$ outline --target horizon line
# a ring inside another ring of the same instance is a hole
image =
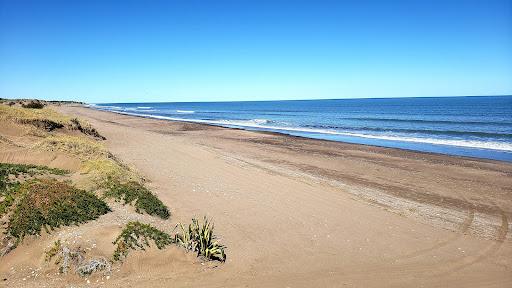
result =
[[[267,100],[230,100],[208,101],[161,101],[153,102],[149,101],[135,102],[93,102],[95,103],[83,102],[89,104],[124,104],[147,103],[220,103],[243,102],[274,102],[297,101],[312,101],[345,100],[350,100],[373,99],[400,99],[423,98],[453,98],[476,97],[511,97],[512,94],[497,94],[495,95],[466,95],[444,96],[418,96],[378,97],[369,97],[347,98],[330,98],[308,99],[289,99]],[[45,100],[48,101],[67,101],[84,102],[79,100]]]

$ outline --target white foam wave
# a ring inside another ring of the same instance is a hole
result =
[[[139,106],[135,108],[139,109],[151,109],[154,107],[146,106]]]
[[[345,136],[363,138],[380,140],[395,141],[429,144],[470,148],[494,150],[512,152],[512,143],[508,143],[489,141],[466,140],[444,139],[409,137],[399,136],[377,135],[336,131],[324,129],[285,127],[265,125],[256,122],[255,120],[264,120],[266,119],[243,120],[212,120],[190,119],[177,118],[157,115],[149,115],[126,112],[114,111],[113,112],[124,114],[158,119],[189,122],[233,127],[248,128],[267,129],[277,131],[291,132],[308,133]],[[268,122],[262,123],[267,124]]]
[[[192,110],[191,110],[176,110],[176,113],[187,114],[192,114],[196,112]]]
[[[214,122],[218,122],[218,124],[232,125],[241,126],[255,126],[255,127],[259,125],[268,124],[272,123],[273,121],[265,119],[253,119],[249,120],[219,120]]]
[[[122,110],[123,108],[119,106],[96,106],[101,109],[108,110],[112,109],[113,110]]]

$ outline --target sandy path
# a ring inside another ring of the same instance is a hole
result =
[[[173,211],[172,222],[187,221],[192,217],[206,215],[214,218],[217,232],[228,247],[228,262],[212,270],[175,275],[162,265],[146,272],[140,278],[119,282],[129,286],[185,286],[314,287],[322,286],[333,287],[512,287],[512,243],[509,235],[512,206],[512,165],[493,161],[480,161],[356,145],[308,140],[262,133],[216,128],[202,125],[175,123],[119,115],[77,107],[59,107],[62,112],[86,118],[105,136],[110,150],[127,164],[132,165],[152,182],[148,184]]]

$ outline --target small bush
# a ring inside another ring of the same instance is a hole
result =
[[[214,226],[205,216],[202,224],[197,219],[193,219],[187,230],[182,224],[178,224],[182,232],[175,235],[175,242],[186,249],[192,251],[197,252],[198,256],[203,257],[208,260],[218,260],[223,262],[227,259],[224,251],[225,247],[216,241],[217,237],[213,234]]]
[[[7,233],[20,241],[27,235],[34,235],[39,234],[43,228],[48,232],[61,226],[75,225],[93,220],[110,211],[110,209],[105,202],[97,197],[93,194],[73,187],[66,183],[51,179],[42,179],[25,182],[21,185],[18,192],[20,198],[8,220]]]
[[[37,109],[41,109],[45,107],[44,103],[37,101],[31,101],[27,103],[23,103],[22,106],[24,108]]]
[[[173,243],[172,236],[150,225],[137,222],[129,222],[118,237],[114,240],[113,244],[117,245],[112,258],[117,262],[126,258],[130,250],[136,250],[138,249],[145,250],[145,247],[150,247],[150,240],[154,242],[158,249],[162,249]]]
[[[134,205],[136,209],[136,212],[141,213],[144,211],[150,215],[156,215],[163,219],[167,219],[170,217],[170,213],[168,209],[161,200],[160,200],[146,188],[137,182],[131,181],[123,184],[113,181],[108,184],[108,188],[103,197],[113,198],[119,201],[124,201],[124,204]]]

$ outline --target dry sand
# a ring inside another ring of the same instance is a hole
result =
[[[510,235],[512,212],[512,167],[510,163],[454,157],[367,146],[306,139],[275,134],[221,128],[212,126],[141,118],[98,111],[81,107],[58,107],[61,112],[84,118],[92,123],[107,139],[108,148],[124,162],[134,167],[150,181],[149,185],[172,210],[172,222],[188,222],[191,217],[206,215],[214,219],[216,231],[227,246],[227,262],[216,267],[198,268],[198,264],[177,251],[150,251],[151,257],[139,258],[136,253],[106,285],[129,287],[423,287],[512,287],[512,241]]]

